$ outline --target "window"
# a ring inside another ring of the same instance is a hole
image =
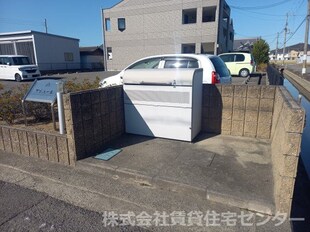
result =
[[[105,21],[105,30],[107,31],[111,31],[111,22],[110,18],[106,18]]]
[[[201,46],[201,54],[214,54],[214,43],[202,43]]]
[[[217,73],[222,77],[226,77],[230,76],[230,74],[224,62],[219,57],[215,56],[211,57],[210,58],[210,59]]]
[[[164,68],[195,68],[199,68],[198,61],[194,59],[182,59],[174,58],[176,59],[168,58],[167,58],[165,62]]]
[[[130,66],[128,69],[157,69],[161,60],[161,58],[150,58],[152,59],[147,59],[140,61],[139,61],[136,63]]]
[[[220,58],[225,62],[234,62],[234,54],[230,54],[226,55],[220,55]]]
[[[210,7],[203,7],[202,23],[203,22],[214,22],[216,17],[216,6],[212,6]]]
[[[16,65],[29,65],[30,63],[29,58],[27,57],[15,57],[11,58],[13,59],[13,64]]]
[[[118,30],[123,31],[126,29],[126,23],[125,18],[118,18]]]
[[[197,22],[197,9],[187,9],[182,11],[183,16],[182,17],[183,22],[181,23],[186,24],[192,24]]]
[[[73,61],[74,60],[73,55],[74,54],[70,52],[66,52],[65,51],[64,56],[65,61]]]
[[[107,60],[112,60],[113,58],[112,51],[112,47],[107,47]]]
[[[241,54],[236,54],[235,59],[236,62],[243,62],[245,60],[245,56]]]
[[[9,61],[11,60],[7,57],[0,57],[0,64],[8,65],[6,64],[11,63],[13,63]]]
[[[193,53],[194,55],[196,48],[195,44],[182,44],[182,53],[185,54],[189,54]]]

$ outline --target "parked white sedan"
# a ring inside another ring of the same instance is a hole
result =
[[[130,69],[156,69],[179,68],[203,68],[203,84],[212,84],[221,83],[230,84],[232,80],[230,73],[225,64],[219,57],[215,55],[179,54],[168,54],[166,55],[160,55],[143,58],[133,63],[127,67],[118,74],[114,76],[109,77],[100,81],[100,87],[106,87],[123,84],[123,77],[125,70]]]

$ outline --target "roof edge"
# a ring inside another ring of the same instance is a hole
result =
[[[0,33],[0,36],[18,35],[25,34],[40,34],[56,37],[64,38],[74,40],[80,41],[80,39],[64,36],[58,35],[47,33],[31,30],[28,30],[26,31],[22,31],[10,32]]]

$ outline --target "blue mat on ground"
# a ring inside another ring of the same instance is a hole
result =
[[[119,149],[115,149],[109,148],[107,149],[103,152],[95,156],[94,158],[107,161],[114,157],[115,156],[123,150]]]

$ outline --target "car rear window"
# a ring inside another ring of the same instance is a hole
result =
[[[225,64],[222,59],[216,56],[212,56],[214,57],[210,57],[210,59],[216,71],[221,77],[225,77],[230,76],[230,74]]]

